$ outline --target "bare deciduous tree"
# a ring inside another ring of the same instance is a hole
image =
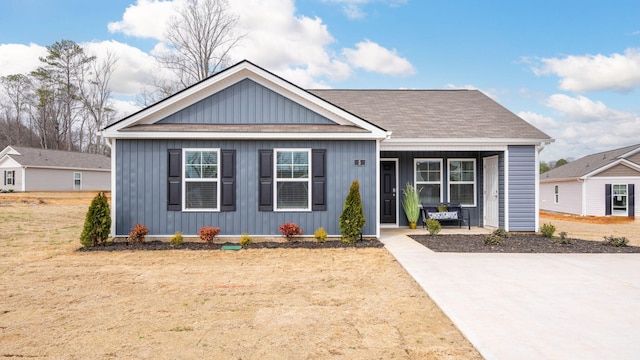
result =
[[[212,75],[227,66],[229,52],[239,43],[243,36],[237,34],[235,29],[238,19],[229,12],[227,0],[189,0],[185,6],[178,10],[177,16],[172,19],[168,26],[166,36],[169,46],[168,51],[158,57],[159,62],[165,67],[174,72],[178,78],[181,86],[185,88]]]
[[[85,145],[82,137],[84,134],[84,121],[87,120],[87,129],[86,134],[88,135],[87,144],[83,148],[92,153],[104,153],[104,148],[103,139],[98,136],[98,132],[114,118],[115,112],[112,107],[110,81],[112,75],[116,67],[117,60],[114,54],[108,52],[103,60],[91,62],[90,71],[85,74],[89,77],[85,79],[81,79],[79,89],[83,105],[83,123],[80,129],[81,145]]]

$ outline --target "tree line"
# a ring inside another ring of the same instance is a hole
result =
[[[560,160],[554,161],[545,162],[543,161],[540,162],[540,174],[544,173],[550,170],[564,165],[568,163],[569,161],[565,159],[561,158]]]
[[[82,46],[71,40],[60,40],[47,47],[47,55],[39,58],[40,66],[28,74],[14,74],[0,77],[0,150],[9,145],[96,153],[108,155],[111,151],[99,135],[100,130],[120,116],[114,108],[110,79],[117,68],[118,59],[110,53],[99,59]],[[243,37],[234,32],[238,19],[229,13],[226,0],[190,0],[170,19],[165,36],[168,42],[167,51],[154,57],[160,66],[171,71],[174,79],[167,81],[155,80],[149,85],[152,91],[140,90],[139,105],[146,106],[210,76],[227,66],[230,50],[238,44]]]

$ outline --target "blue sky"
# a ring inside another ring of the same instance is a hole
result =
[[[383,0],[232,0],[229,7],[239,18],[239,29],[247,34],[246,41],[232,54],[235,60],[248,59],[305,88],[409,88],[432,89],[468,88],[480,90],[557,140],[540,154],[543,161],[578,157],[640,142],[640,8],[636,1],[512,0],[477,1]],[[138,0],[1,0],[0,5],[0,75],[29,72],[38,66],[38,57],[47,53],[45,47],[65,38],[82,44],[99,57],[108,49],[120,59],[111,83],[118,107],[124,114],[136,109],[132,101],[151,75],[159,73],[150,54],[162,47],[164,23],[173,10],[174,1]]]

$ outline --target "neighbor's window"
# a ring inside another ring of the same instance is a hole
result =
[[[470,206],[475,206],[476,192],[476,184],[475,159],[452,159],[448,161],[448,167],[449,171],[448,175],[449,183],[449,202]]]
[[[82,180],[82,173],[78,172],[74,172],[73,175],[74,180],[73,189],[76,190],[81,190]]]
[[[419,192],[420,203],[440,203],[442,198],[442,159],[415,159],[415,180],[416,188]]]
[[[219,149],[185,149],[183,153],[184,178],[184,206],[185,210],[219,210]]]
[[[15,171],[11,170],[13,171],[5,171],[5,184],[8,185],[15,185]]]
[[[287,211],[298,210],[310,210],[310,154],[312,152],[308,149],[275,149],[275,165],[276,169],[275,186],[275,190],[276,210],[283,210]]]
[[[557,204],[559,201],[559,186],[557,185],[555,185],[554,190],[554,202]]]

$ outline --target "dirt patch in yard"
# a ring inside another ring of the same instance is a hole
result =
[[[551,223],[557,228],[556,234],[562,232],[566,232],[569,237],[586,240],[602,241],[604,236],[626,237],[629,241],[629,245],[640,246],[640,219],[634,218],[615,216],[595,217],[597,216],[580,216],[565,214],[545,212],[540,212],[540,224]]]
[[[79,236],[92,193],[84,201],[35,195],[36,201],[14,197],[8,201],[3,193],[0,203],[0,357],[12,357],[158,359],[190,358],[237,359],[324,358],[476,359],[481,356],[384,248],[292,249],[246,249],[238,251],[198,250],[79,252]]]

